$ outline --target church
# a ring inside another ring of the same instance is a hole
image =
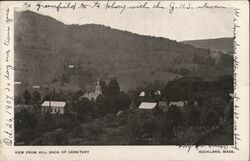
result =
[[[78,99],[81,100],[83,98],[88,98],[90,100],[94,100],[95,101],[98,96],[103,94],[102,93],[100,82],[100,80],[99,78],[96,84],[96,86],[94,92],[88,92],[88,91]]]

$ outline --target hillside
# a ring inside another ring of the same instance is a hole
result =
[[[206,49],[215,50],[223,52],[227,52],[232,53],[233,51],[233,38],[219,38],[215,39],[210,39],[198,40],[182,41],[182,43],[188,44],[194,46],[198,48],[202,48]]]
[[[158,80],[164,83],[177,77],[190,76],[199,76],[208,79],[214,79],[219,76],[225,74],[232,74],[233,70],[232,57],[221,53],[217,51],[212,51],[205,49],[196,48],[190,45],[177,42],[169,39],[135,34],[127,31],[122,31],[105,26],[96,24],[76,25],[66,25],[50,17],[41,15],[30,11],[24,11],[15,13],[15,77],[15,81],[22,81],[28,89],[33,85],[47,86],[51,86],[70,91],[91,87],[96,82],[97,78],[108,79],[114,77],[118,79],[122,90],[129,90],[146,84]],[[71,64],[75,68],[68,68]]]

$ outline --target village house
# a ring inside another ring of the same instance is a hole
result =
[[[144,117],[146,118],[151,116],[150,115],[154,114],[155,110],[157,106],[157,102],[141,102],[141,103],[136,111]]]
[[[159,101],[158,104],[159,109],[163,111],[163,112],[167,112],[169,109],[169,107],[167,101]]]
[[[159,90],[157,90],[157,92],[156,90],[154,94],[157,95],[161,95],[161,91]]]
[[[184,107],[185,106],[187,105],[187,101],[171,101],[171,103],[170,101],[168,106],[170,107],[171,106],[177,106],[179,109],[180,107],[180,109],[183,113]]]
[[[102,95],[101,85],[100,84],[100,80],[98,79],[95,89],[95,91],[93,92],[87,92],[78,99],[80,100],[84,98],[88,98],[90,100],[96,100],[96,98],[100,95]]]
[[[145,92],[143,91],[138,95],[141,97],[145,97]]]
[[[138,108],[142,110],[149,110],[156,109],[154,108],[158,105],[157,104],[156,102],[141,102],[140,106]]]
[[[48,112],[51,114],[63,114],[65,113],[65,109],[66,103],[65,101],[44,101],[41,106],[41,112],[42,114],[46,114]]]

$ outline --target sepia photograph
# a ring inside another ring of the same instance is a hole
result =
[[[176,9],[164,11],[157,9],[147,9],[148,3],[143,3],[139,6],[129,6],[123,7],[116,2],[104,2],[104,9],[91,9],[79,11],[74,16],[70,10],[59,11],[59,8],[47,10],[43,3],[38,3],[34,9],[24,8],[15,8],[14,13],[14,146],[79,145],[173,145],[177,146],[186,145],[234,145],[234,139],[234,32],[234,19],[235,13],[233,8],[223,8]],[[173,7],[176,3],[170,3]]]

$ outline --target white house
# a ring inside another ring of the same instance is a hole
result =
[[[157,95],[161,95],[161,91],[159,90],[157,90],[157,92],[156,90],[154,94]]]
[[[39,87],[41,86],[35,85],[33,86],[32,87],[32,88],[37,89],[41,88]]]
[[[182,101],[177,101],[179,102],[172,101],[174,102],[170,102],[169,105],[169,106],[173,106],[182,107],[184,106],[184,102]]]
[[[44,101],[41,106],[41,113],[44,114],[48,112],[50,112],[50,114],[63,114],[65,113],[65,109],[66,103],[65,101]]]
[[[185,105],[186,107],[187,101],[171,101],[173,102],[169,102],[169,108],[171,106],[175,106],[179,107],[181,111],[185,110],[183,109]]]
[[[156,102],[141,102],[140,107],[139,105],[139,109],[151,110],[155,108],[157,104]]]

